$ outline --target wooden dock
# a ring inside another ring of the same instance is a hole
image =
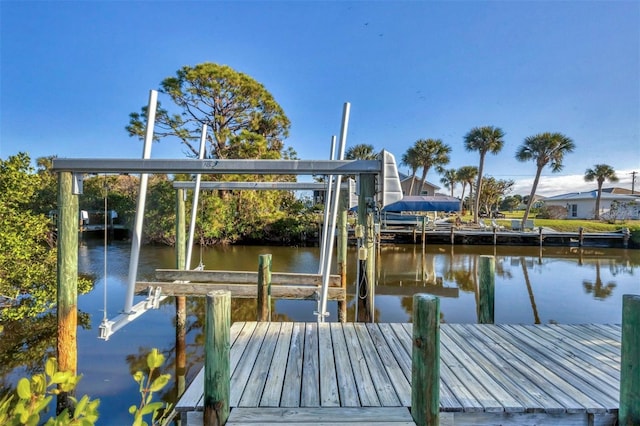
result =
[[[414,424],[410,412],[411,382],[412,324],[362,323],[344,323],[236,322],[231,327],[230,369],[231,373],[230,415],[227,425],[284,424],[313,424],[317,425],[371,423],[405,425]],[[621,327],[617,325],[492,325],[442,324],[440,334],[440,425],[520,424],[555,425],[612,425],[616,424],[619,404]],[[176,406],[185,424],[202,425],[204,371],[200,371]]]
[[[598,232],[594,233],[580,232],[560,232],[546,229],[527,231],[520,230],[516,231],[505,228],[484,227],[484,229],[463,227],[459,228],[448,226],[423,231],[417,227],[389,227],[380,229],[380,237],[382,242],[406,242],[421,243],[423,239],[429,244],[440,244],[503,245],[544,246],[597,246],[627,248],[629,244],[630,235],[627,231],[621,232]]]

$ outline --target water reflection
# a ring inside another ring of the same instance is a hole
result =
[[[601,278],[600,267],[600,260],[595,263],[596,275],[595,281],[583,280],[583,284],[585,291],[589,294],[593,294],[594,298],[602,300],[612,295],[614,290],[616,286],[615,282],[611,281],[604,285]]]

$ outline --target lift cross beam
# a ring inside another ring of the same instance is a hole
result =
[[[222,174],[317,175],[332,174],[336,175],[361,174],[379,174],[383,166],[381,160],[274,160],[200,159],[97,159],[93,158],[77,159],[55,158],[53,162],[52,170],[60,172],[65,171],[76,173],[157,173],[172,174],[181,173]]]

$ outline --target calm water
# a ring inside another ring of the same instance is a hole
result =
[[[375,303],[377,320],[383,322],[405,322],[411,320],[412,293],[423,292],[440,296],[443,320],[452,323],[476,323],[476,297],[478,260],[480,255],[494,255],[496,259],[496,323],[620,323],[622,294],[640,294],[640,250],[585,248],[548,248],[469,246],[429,246],[424,253],[418,244],[382,247],[376,268],[379,284]],[[132,424],[127,406],[138,403],[137,385],[131,377],[132,372],[145,367],[145,356],[151,348],[157,347],[167,355],[166,371],[175,376],[175,307],[173,298],[168,298],[159,309],[149,312],[105,341],[97,339],[98,329],[103,317],[105,304],[108,318],[113,318],[123,306],[129,257],[129,244],[116,242],[107,248],[107,278],[104,277],[104,249],[101,243],[88,241],[81,244],[79,255],[79,270],[95,278],[95,287],[92,293],[78,297],[83,326],[78,333],[78,368],[83,377],[78,389],[78,395],[88,394],[101,400],[100,425]],[[0,341],[0,387],[12,386],[19,376],[41,368],[43,357],[55,354],[55,317],[51,316],[7,325]],[[258,254],[272,253],[274,271],[316,273],[320,255],[317,248],[246,246],[232,246],[193,252],[194,264],[201,258],[207,269],[240,270],[257,270]],[[187,381],[196,374],[202,363],[202,324],[203,298],[190,298],[188,302]],[[164,247],[144,247],[140,257],[139,280],[153,280],[155,268],[173,268],[175,263],[173,249]],[[307,301],[276,301],[274,315],[279,320],[315,321],[316,303]],[[232,305],[232,320],[254,320],[255,300],[233,300]],[[349,283],[355,282],[355,252],[351,252],[349,259]],[[329,302],[330,320],[336,320],[336,304]],[[175,391],[172,387],[161,396],[166,400],[173,400]],[[352,303],[349,309],[349,319],[354,318]],[[107,290],[106,303],[104,297],[105,286]]]

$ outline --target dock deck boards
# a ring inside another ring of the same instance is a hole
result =
[[[285,416],[287,423],[305,424],[312,417],[314,424],[339,422],[370,423],[374,420],[389,424],[412,424],[408,408],[411,403],[411,370],[412,324],[314,323],[271,323],[237,322],[231,326],[231,415],[228,425],[274,422],[277,416]],[[533,421],[537,424],[614,424],[618,410],[620,362],[620,326],[600,325],[489,325],[441,324],[441,369],[440,401],[441,424],[479,424],[499,420],[502,425]],[[175,407],[178,412],[202,411],[204,371],[201,371]],[[192,424],[193,413],[188,415],[188,424]]]

